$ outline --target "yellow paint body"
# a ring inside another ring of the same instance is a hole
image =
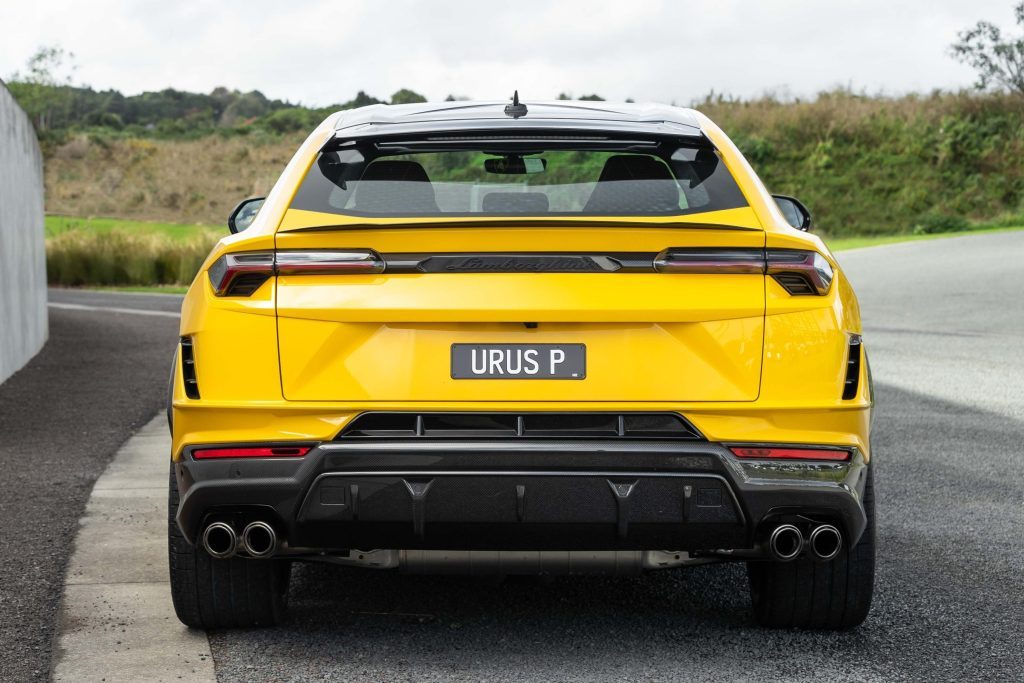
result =
[[[288,209],[290,202],[321,147],[333,135],[336,114],[315,130],[291,160],[249,230],[225,238],[214,248],[184,300],[180,332],[193,340],[200,399],[186,399],[179,366],[173,392],[173,455],[192,444],[331,440],[353,416],[368,410],[677,411],[712,441],[856,446],[868,459],[871,400],[865,363],[855,399],[841,400],[849,335],[862,332],[857,299],[836,261],[818,237],[790,228],[753,170],[724,133],[704,117],[698,119],[748,201],[749,207],[682,216],[632,218],[621,228],[603,217],[599,228],[582,216],[569,227],[537,227],[526,217],[511,227],[460,226],[467,218],[367,219]],[[490,252],[659,251],[671,247],[760,247],[817,250],[831,263],[836,275],[825,296],[790,296],[773,278],[756,275],[568,273],[480,273],[281,276],[269,280],[249,297],[215,297],[206,270],[225,252],[303,248],[370,248],[380,252]],[[586,343],[588,377],[580,381],[453,380],[449,375],[451,343]],[[412,220],[421,227],[396,229],[388,225]],[[300,231],[324,225],[341,226],[331,231]]]

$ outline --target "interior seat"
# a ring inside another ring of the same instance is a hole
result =
[[[439,212],[434,189],[423,166],[417,162],[400,160],[378,160],[370,163],[357,183],[354,195],[353,208],[358,211],[382,214],[426,214]]]
[[[591,213],[624,215],[673,212],[679,211],[680,189],[668,166],[663,162],[653,157],[641,155],[614,155],[607,160],[592,194],[584,208],[584,212]]]

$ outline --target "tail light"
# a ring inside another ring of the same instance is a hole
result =
[[[766,459],[842,461],[848,460],[850,456],[850,451],[845,449],[829,448],[778,446],[734,446],[729,448],[736,457],[747,459]]]
[[[210,267],[208,273],[216,296],[250,296],[267,280],[275,274],[288,275],[320,274],[370,274],[384,272],[385,261],[374,250],[295,250],[291,251],[242,252],[225,254]]]
[[[671,248],[660,253],[654,260],[655,271],[667,273],[718,274],[763,274],[765,270],[765,254],[763,249],[693,249]]]
[[[657,255],[654,262],[655,271],[666,273],[715,274],[769,274],[791,295],[823,295],[828,293],[834,274],[832,267],[822,255],[814,251],[783,249],[701,249],[669,248]]]
[[[224,254],[209,269],[208,274],[216,296],[249,296],[274,274],[274,252],[244,252]]]
[[[242,458],[283,457],[302,457],[312,450],[312,446],[286,446],[270,447],[263,446],[259,447],[238,447],[204,448],[192,450],[192,456],[197,459]]]
[[[821,254],[813,251],[782,249],[767,249],[767,274],[771,276],[791,295],[825,295],[829,290],[834,274],[831,265]]]
[[[338,251],[322,250],[324,251],[276,251],[276,273],[284,275],[337,273],[370,274],[384,272],[386,262],[373,250],[360,250]]]

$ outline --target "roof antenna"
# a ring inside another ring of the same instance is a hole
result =
[[[505,106],[504,111],[505,115],[517,119],[526,115],[528,112],[527,106],[519,102],[518,90],[516,90],[513,96],[512,103]]]

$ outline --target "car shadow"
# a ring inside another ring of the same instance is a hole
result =
[[[323,565],[297,566],[293,575],[290,618],[275,629],[210,633],[220,680],[337,678],[375,680],[443,678],[447,680],[796,679],[947,678],[1010,671],[1019,656],[1017,615],[1024,613],[1024,572],[1019,531],[1024,525],[1017,480],[1009,476],[1024,438],[1024,422],[879,385],[879,405],[874,427],[879,528],[875,605],[865,625],[841,633],[760,629],[752,619],[745,567],[741,564],[708,565],[628,577],[513,578],[502,582],[478,578],[411,576],[392,572]]]

